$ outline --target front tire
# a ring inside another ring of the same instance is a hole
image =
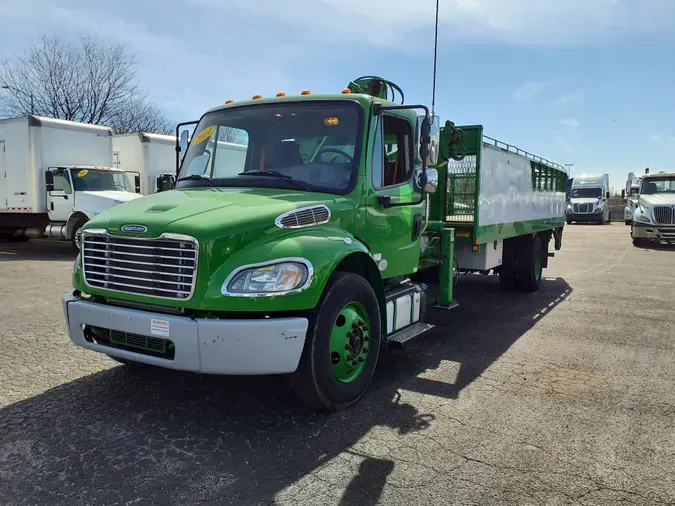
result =
[[[374,290],[364,278],[356,274],[337,272],[332,275],[316,308],[311,312],[305,344],[298,368],[290,377],[291,386],[300,400],[313,409],[336,411],[346,408],[360,399],[370,384],[379,356],[381,344],[381,325],[379,304]]]

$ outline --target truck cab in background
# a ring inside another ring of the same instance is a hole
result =
[[[641,246],[648,242],[663,244],[675,244],[675,172],[666,173],[662,171],[658,173],[646,174],[641,178],[639,192],[633,216],[631,231],[633,246]]]
[[[24,232],[29,236],[44,236],[60,239],[69,239],[74,247],[78,249],[78,231],[90,219],[115,206],[141,197],[138,176],[135,177],[135,186],[131,185],[126,172],[106,167],[70,166],[72,167],[50,167],[45,174],[45,186],[47,194],[47,212],[50,222],[42,235],[38,230]]]
[[[570,197],[566,211],[566,220],[568,225],[574,222],[593,222],[601,224],[609,223],[611,219],[609,204],[610,193],[609,176],[607,173],[584,173],[573,178]]]
[[[169,190],[175,186],[176,171],[175,167],[176,145],[176,140],[174,136],[142,132],[136,133],[120,134],[112,136],[113,166],[118,169],[123,170],[134,176],[138,175],[140,179],[140,194],[146,195]]]

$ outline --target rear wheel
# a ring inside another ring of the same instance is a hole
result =
[[[298,398],[307,405],[315,409],[336,411],[347,407],[357,401],[365,392],[373,376],[380,352],[381,336],[380,311],[376,295],[369,283],[360,275],[338,272],[332,276],[317,307],[311,312],[305,344],[298,369],[291,376],[291,384]]]
[[[544,255],[545,254],[542,241],[539,234],[532,239],[528,238],[522,241],[519,253],[517,269],[518,277],[518,286],[522,291],[531,292],[538,291],[543,273]]]
[[[516,261],[516,250],[517,244],[516,239],[508,239],[504,241],[504,245],[502,259],[502,264],[499,269],[499,279],[502,289],[507,290],[512,290],[516,288],[517,284],[517,274],[516,270],[517,266]]]

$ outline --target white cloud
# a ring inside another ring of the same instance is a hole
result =
[[[551,86],[555,83],[555,80],[550,80],[546,81],[527,81],[522,84],[514,93],[515,97],[519,100],[527,100],[531,98],[545,89]]]
[[[577,128],[579,127],[579,123],[577,119],[573,118],[567,118],[559,120],[560,125],[571,128]]]
[[[504,42],[517,45],[546,44],[564,45],[597,41],[616,32],[668,33],[669,27],[675,18],[675,4],[670,0],[642,0],[638,3],[612,0],[508,0],[443,0],[440,10],[440,38],[478,42]],[[290,23],[305,37],[330,45],[336,42],[355,41],[381,47],[407,48],[411,45],[429,47],[429,30],[433,28],[435,2],[411,2],[404,0],[287,0],[281,2],[269,0],[232,0],[225,2],[218,0],[187,0],[194,5],[210,7],[235,16],[244,11],[254,15],[259,22],[272,20],[278,25]]]
[[[558,105],[563,105],[573,103],[578,103],[584,100],[585,96],[585,90],[580,88],[573,92],[567,93],[558,98],[555,102]]]

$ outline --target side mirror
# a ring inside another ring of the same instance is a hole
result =
[[[424,185],[424,191],[427,193],[432,194],[436,192],[438,185],[438,180],[439,178],[437,169],[426,168],[426,182]],[[421,169],[418,169],[415,174],[414,183],[415,181],[415,188],[417,191],[421,191],[423,187],[422,177],[423,173]]]
[[[606,197],[604,198],[609,199],[610,197],[610,192],[608,192],[610,191],[606,192]]]
[[[183,130],[180,135],[180,155],[181,161],[183,157],[184,157],[188,147],[189,139],[189,134],[188,130]]]
[[[438,115],[433,115],[428,122],[423,114],[418,117],[417,127],[418,149],[416,155],[416,159],[417,163],[421,163],[424,157],[426,160],[427,165],[434,165],[438,162],[440,135],[440,119]],[[429,140],[424,151],[424,146],[422,141],[425,137]]]
[[[140,175],[136,174],[138,175],[135,175],[135,189],[136,193],[141,193],[140,179]]]
[[[626,192],[627,191],[623,190],[621,192],[621,197],[623,200],[626,196]]]
[[[45,174],[45,179],[47,192],[51,192],[54,191],[54,181],[53,172],[49,170],[47,170]]]

